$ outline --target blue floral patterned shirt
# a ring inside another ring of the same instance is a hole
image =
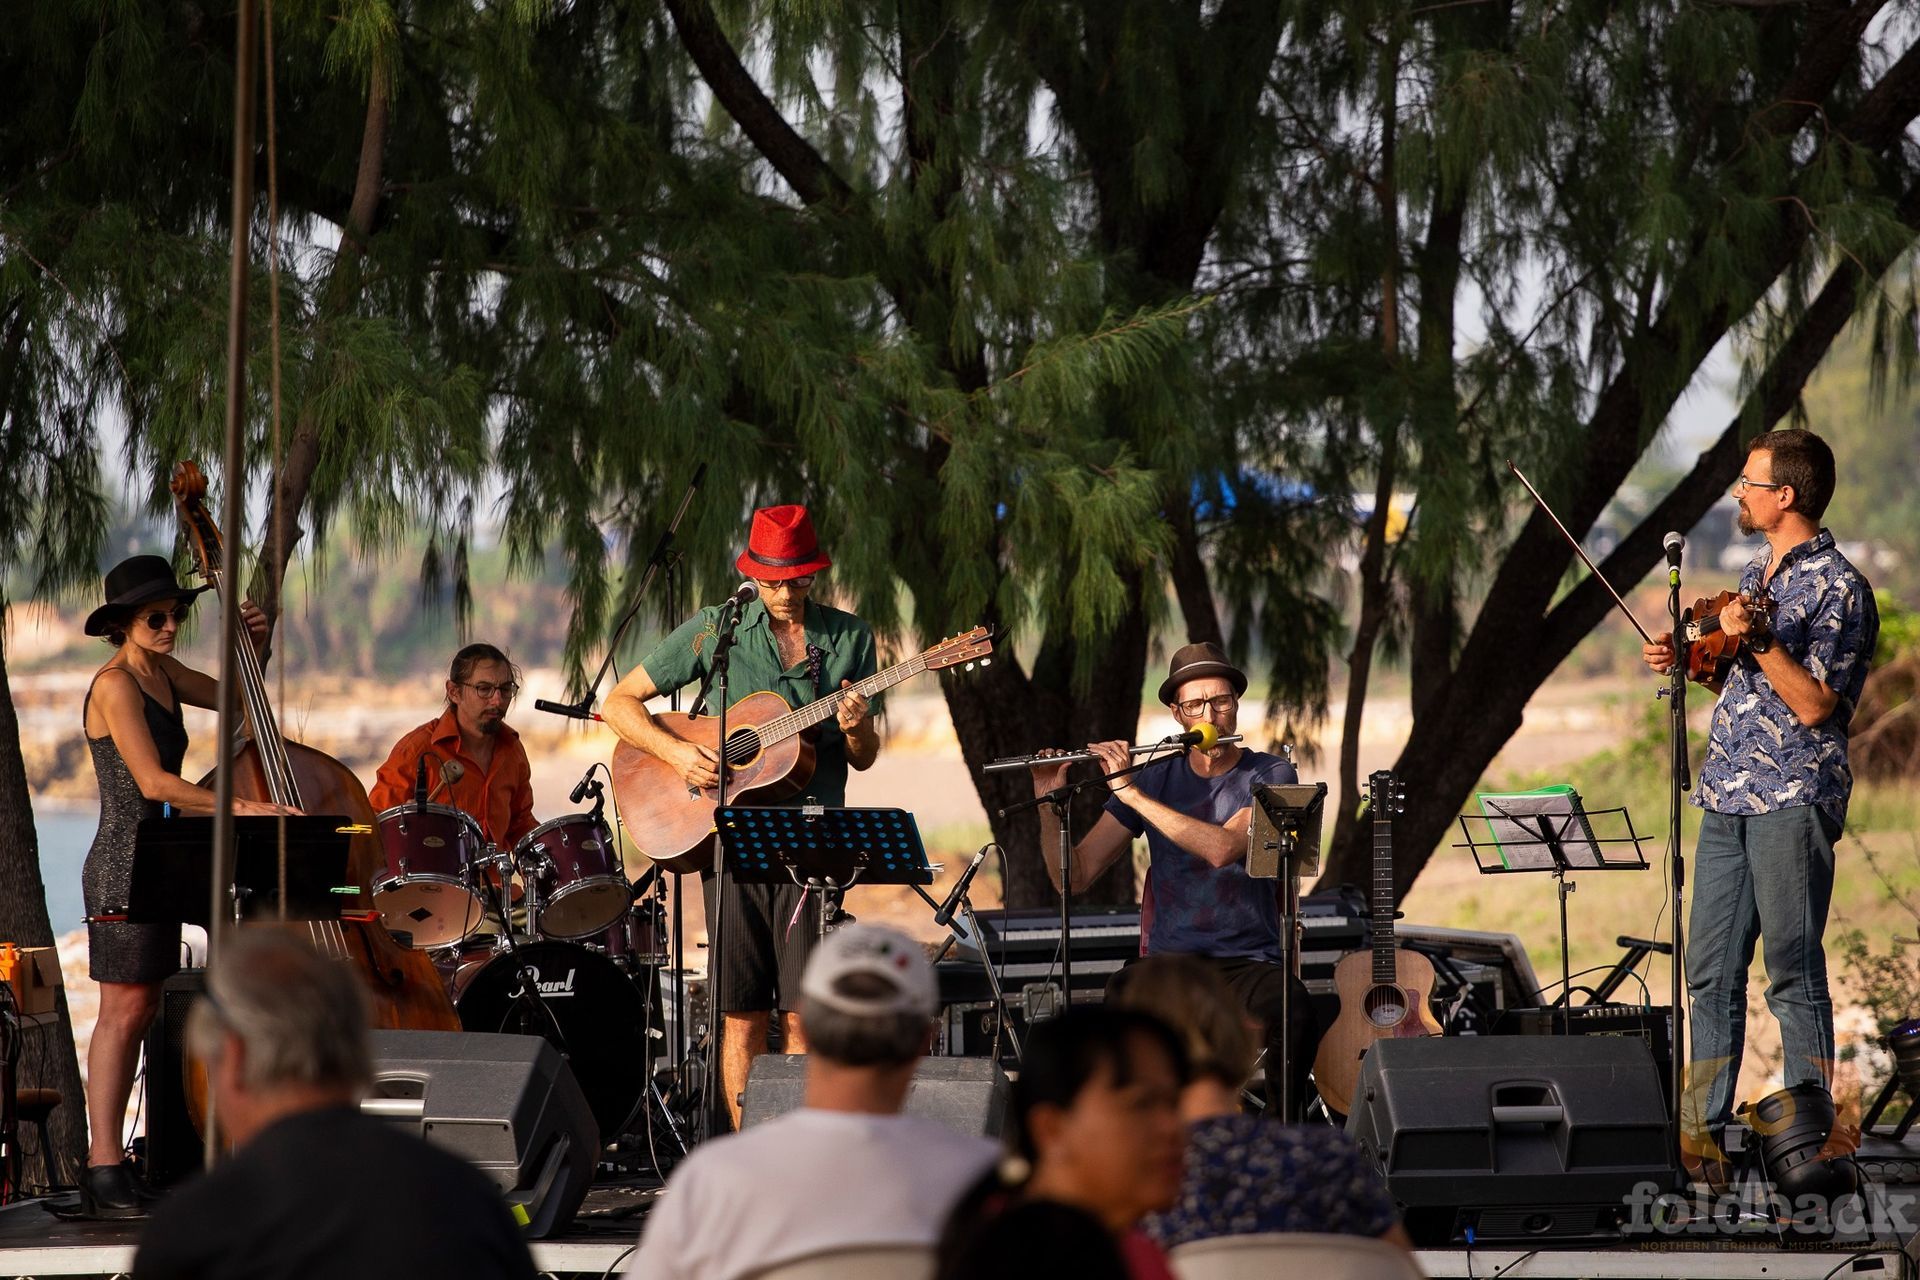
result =
[[[1147,1216],[1141,1229],[1165,1249],[1209,1238],[1272,1232],[1320,1233],[1380,1236],[1399,1221],[1381,1173],[1343,1131],[1323,1126],[1285,1125],[1254,1115],[1229,1115],[1202,1119],[1190,1127],[1186,1169],[1179,1198],[1169,1210]]]
[[[1738,815],[1765,813],[1803,805],[1817,805],[1837,829],[1843,827],[1853,778],[1848,763],[1848,731],[1878,638],[1879,618],[1870,586],[1825,530],[1786,553],[1769,583],[1765,576],[1772,548],[1764,548],[1744,570],[1739,589],[1753,596],[1765,591],[1773,599],[1775,645],[1839,695],[1829,719],[1811,728],[1802,725],[1762,672],[1756,658],[1744,648],[1729,674],[1712,717],[1707,756],[1691,801],[1709,811]]]

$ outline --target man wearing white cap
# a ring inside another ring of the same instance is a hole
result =
[[[725,1280],[824,1249],[861,1244],[933,1244],[950,1209],[998,1158],[995,1144],[901,1112],[919,1060],[928,1052],[939,1005],[935,977],[920,945],[892,929],[856,923],[830,933],[804,970],[800,1011],[809,1047],[804,1103],[797,1111],[699,1147],[673,1175],[645,1225],[638,1252],[625,1274],[632,1280],[690,1277]]]

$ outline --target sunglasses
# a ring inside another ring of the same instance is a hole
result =
[[[151,630],[160,631],[170,619],[175,625],[182,624],[190,617],[191,609],[189,605],[181,604],[169,611],[154,611],[138,617]]]

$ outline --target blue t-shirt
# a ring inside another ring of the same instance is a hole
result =
[[[1280,962],[1280,925],[1276,882],[1250,878],[1243,860],[1215,868],[1149,825],[1125,802],[1133,788],[1111,797],[1104,808],[1136,836],[1146,834],[1150,851],[1149,886],[1153,914],[1146,949],[1149,954],[1168,953],[1195,954],[1227,958],[1252,958]],[[1218,825],[1251,804],[1251,787],[1256,783],[1297,783],[1296,769],[1287,760],[1267,753],[1243,750],[1234,767],[1223,775],[1203,779],[1184,759],[1147,769],[1136,776],[1134,788],[1177,812]]]

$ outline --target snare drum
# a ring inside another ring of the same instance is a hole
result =
[[[456,945],[477,931],[486,915],[485,886],[472,865],[484,853],[484,839],[478,826],[467,814],[448,806],[406,804],[387,809],[377,816],[386,872],[374,880],[374,901],[389,929],[409,933],[417,947],[432,949]]]
[[[618,924],[631,903],[631,890],[622,870],[617,844],[605,820],[591,813],[567,815],[541,824],[522,838],[514,848],[514,865],[537,882],[538,899],[530,925],[538,937],[571,941],[589,940]]]

